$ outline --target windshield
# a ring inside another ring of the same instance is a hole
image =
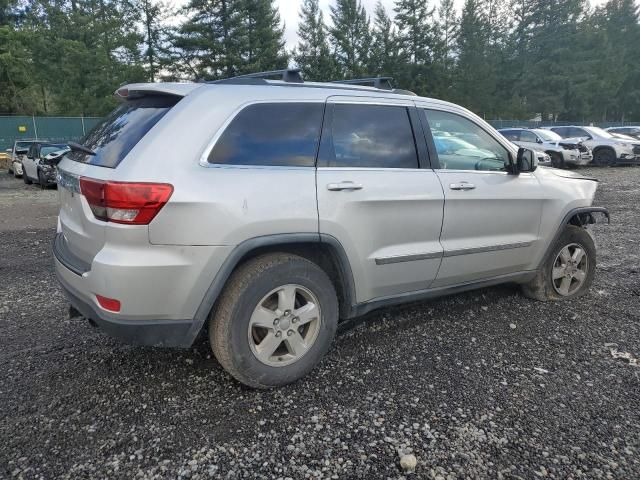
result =
[[[133,148],[182,97],[159,95],[154,95],[126,101],[119,106],[99,123],[94,128],[80,143],[84,146],[94,151],[96,155],[92,155],[79,151],[73,151],[67,155],[71,160],[114,169],[127,155]]]
[[[558,141],[562,140],[562,137],[556,133],[548,130],[542,130],[534,129],[536,130],[531,130],[534,132],[545,141]]]
[[[598,127],[584,127],[584,131],[585,130],[592,135],[597,136],[599,136],[605,138],[615,138],[611,133],[604,130]]]

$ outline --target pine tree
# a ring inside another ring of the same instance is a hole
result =
[[[213,79],[234,76],[238,70],[245,62],[242,56],[246,39],[243,16],[245,12],[243,0],[190,0],[183,11],[189,18],[182,24],[172,38],[172,53],[178,69],[192,79]]]
[[[274,4],[274,0],[244,0],[241,12],[243,29],[242,28],[241,54],[242,62],[237,73],[248,73],[286,68],[288,60],[284,45],[284,29],[281,25],[280,15],[277,8]]]
[[[640,5],[631,0],[611,0],[596,10],[592,20],[592,25],[595,31],[599,33],[599,40],[598,45],[593,47],[600,49],[596,62],[592,63],[593,78],[598,80],[598,84],[590,86],[597,88],[591,92],[597,92],[590,104],[597,105],[603,120],[612,119],[640,118],[640,41]]]
[[[334,79],[336,75],[336,67],[334,59],[331,53],[327,37],[327,31],[322,12],[319,6],[319,0],[304,0],[299,16],[298,35],[300,40],[293,54],[296,64],[303,72],[307,80],[318,81],[328,81]]]
[[[394,25],[385,8],[379,0],[374,11],[374,22],[372,34],[372,45],[370,57],[370,68],[371,72],[381,76],[394,76],[398,67],[398,47],[397,38]]]
[[[395,21],[398,28],[398,35],[400,51],[405,67],[400,78],[402,87],[411,89],[420,94],[433,94],[436,90],[436,86],[441,82],[438,78],[438,69],[433,67],[437,40],[435,32],[434,8],[429,6],[427,0],[397,0],[395,6]]]
[[[359,0],[337,0],[336,5],[330,7],[333,26],[330,30],[331,41],[342,76],[349,78],[361,77],[366,74],[365,70],[368,64],[370,50],[371,38],[369,27],[369,21],[366,11]]]
[[[145,46],[144,55],[148,72],[148,77],[151,82],[155,81],[160,70],[167,61],[165,57],[167,39],[169,30],[167,26],[167,20],[172,15],[167,4],[158,0],[138,0],[137,6],[143,28],[144,42]]]
[[[455,89],[455,98],[458,102],[477,113],[485,116],[492,115],[494,110],[492,104],[495,97],[495,73],[492,68],[491,63],[487,62],[488,57],[489,27],[486,12],[483,7],[482,0],[466,0],[462,11],[457,39],[458,62],[456,70]]]

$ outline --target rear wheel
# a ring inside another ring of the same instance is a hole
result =
[[[571,299],[583,295],[590,287],[594,278],[596,262],[596,251],[593,239],[586,229],[572,225],[568,225],[554,245],[543,265],[538,271],[535,279],[521,287],[526,297],[542,301]]]
[[[328,350],[335,335],[338,318],[338,305],[336,293],[331,281],[324,271],[315,264],[303,258],[288,254],[268,254],[248,261],[233,273],[210,319],[209,336],[213,352],[222,366],[240,382],[255,388],[266,388],[284,385],[297,380],[311,371]]]
[[[609,148],[600,148],[595,151],[593,155],[593,163],[600,166],[610,166],[615,164],[616,156],[615,151]]]

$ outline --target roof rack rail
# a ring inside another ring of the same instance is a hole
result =
[[[372,86],[375,88],[385,90],[393,90],[393,86],[392,83],[394,79],[391,77],[371,77],[369,78],[356,79],[342,80],[338,80],[330,82],[332,83],[336,83],[354,85],[368,86]]]
[[[266,79],[280,76],[282,81],[288,83],[304,83],[304,82],[300,73],[300,69],[284,69],[280,70],[277,70],[253,73],[240,75],[224,79],[212,81],[206,83],[243,83],[266,84]]]

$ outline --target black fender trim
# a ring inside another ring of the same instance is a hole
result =
[[[273,246],[300,243],[325,243],[331,246],[340,269],[339,273],[345,286],[345,300],[349,306],[348,310],[349,314],[354,311],[355,288],[350,265],[344,249],[338,240],[331,236],[317,233],[289,233],[261,236],[246,240],[236,246],[225,260],[215,276],[195,314],[193,321],[187,335],[187,342],[190,346],[198,336],[207,320],[214,305],[233,271],[243,258],[252,251],[261,248]]]
[[[601,207],[579,207],[571,210],[563,217],[552,240],[548,245],[547,250],[539,263],[537,269],[541,268],[551,251],[553,246],[560,236],[565,226],[569,224],[570,220],[574,217],[577,217],[581,223],[581,227],[587,224],[593,224],[597,223],[593,214],[603,214],[607,220],[608,225],[610,222],[610,215],[608,209]]]

